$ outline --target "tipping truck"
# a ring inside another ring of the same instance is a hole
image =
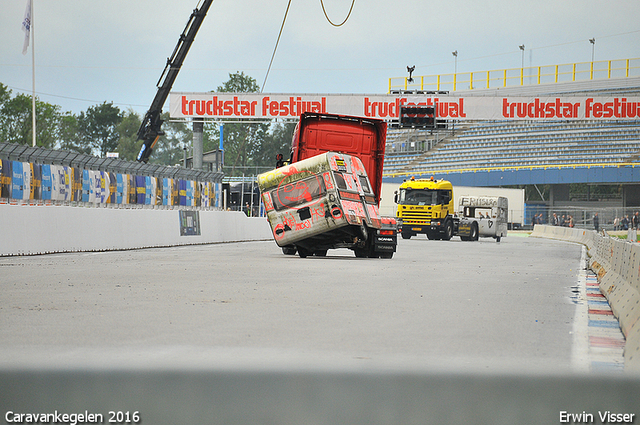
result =
[[[403,239],[408,239],[418,234],[426,234],[428,239],[439,240],[450,240],[453,236],[457,236],[466,241],[477,241],[479,237],[493,237],[499,242],[501,238],[507,236],[508,200],[504,197],[477,197],[464,196],[460,198],[460,207],[457,213],[454,208],[453,186],[450,182],[442,179],[436,180],[432,177],[428,179],[416,179],[412,177],[401,184],[395,195],[394,201],[398,204],[396,218],[401,235]]]
[[[397,230],[395,217],[380,217],[379,210],[386,131],[386,123],[381,120],[329,114],[303,113],[297,125],[292,144],[290,162],[258,176],[258,183],[275,242],[280,246],[285,254],[292,255],[296,253],[303,258],[311,255],[326,256],[328,249],[345,248],[352,249],[357,257],[382,258],[392,258],[397,246]]]

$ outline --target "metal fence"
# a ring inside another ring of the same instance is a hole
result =
[[[59,165],[91,170],[134,175],[142,175],[161,178],[168,178],[189,180],[205,182],[220,183],[225,175],[221,172],[212,172],[153,164],[148,164],[123,160],[115,158],[102,158],[80,153],[61,150],[56,150],[39,147],[32,147],[18,144],[0,143],[0,158],[15,161],[29,162],[43,164]]]
[[[640,207],[595,207],[573,206],[549,206],[541,204],[525,204],[525,229],[531,229],[534,223],[534,215],[537,219],[535,223],[539,224],[554,225],[555,222],[559,226],[572,227],[586,229],[595,230],[596,224],[595,215],[597,214],[598,231],[604,229],[610,231],[623,230],[638,227],[634,222],[633,218],[635,214],[640,222]],[[553,221],[555,216],[557,221]]]
[[[582,81],[601,79],[636,77],[640,74],[640,58],[588,62],[518,68],[445,74],[420,76],[413,76],[411,81],[406,77],[395,77],[389,78],[389,92],[396,90],[419,90],[450,91],[497,88],[555,83]]]
[[[80,153],[14,144],[0,143],[0,203],[39,205],[59,205],[122,208],[178,208],[215,209],[223,207],[222,180],[224,176],[222,172],[212,172],[121,160],[116,158],[101,158]]]

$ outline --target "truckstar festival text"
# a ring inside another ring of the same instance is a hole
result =
[[[436,117],[442,119],[486,120],[500,119],[640,119],[640,97],[509,97],[471,96],[466,97],[417,95],[396,96],[392,95],[326,95],[235,93],[171,93],[171,118],[201,117],[206,118],[298,118],[303,112],[328,113],[386,119],[396,119],[401,105],[436,105]]]

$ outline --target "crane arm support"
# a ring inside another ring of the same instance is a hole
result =
[[[203,0],[202,5],[198,8],[194,9],[184,29],[172,54],[169,58],[157,84],[157,91],[149,109],[146,113],[137,134],[138,139],[143,141],[140,151],[137,158],[139,162],[147,162],[152,152],[158,138],[164,134],[161,128],[163,122],[160,118],[163,107],[177,77],[182,65],[200,27],[213,0]]]

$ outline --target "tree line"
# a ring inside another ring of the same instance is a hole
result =
[[[131,109],[124,111],[110,102],[93,105],[78,114],[62,111],[60,106],[41,101],[36,96],[36,144],[41,147],[72,151],[104,157],[111,152],[118,152],[120,159],[135,160],[141,145],[137,138],[137,132],[141,124],[142,117]],[[219,148],[219,124],[224,124],[223,134],[225,155],[224,172],[228,175],[252,175],[274,167],[276,153],[288,154],[295,125],[278,121],[266,122],[226,123],[222,120],[218,122],[206,122],[204,128],[204,153]],[[19,93],[15,94],[5,85],[0,82],[0,142],[32,145],[32,100],[30,95]],[[188,122],[170,122],[168,113],[163,113],[165,135],[160,138],[149,161],[156,164],[174,165],[182,163],[185,147],[190,157],[193,134]],[[259,87],[255,79],[241,72],[229,74],[229,79],[217,88],[216,92],[259,92]]]

